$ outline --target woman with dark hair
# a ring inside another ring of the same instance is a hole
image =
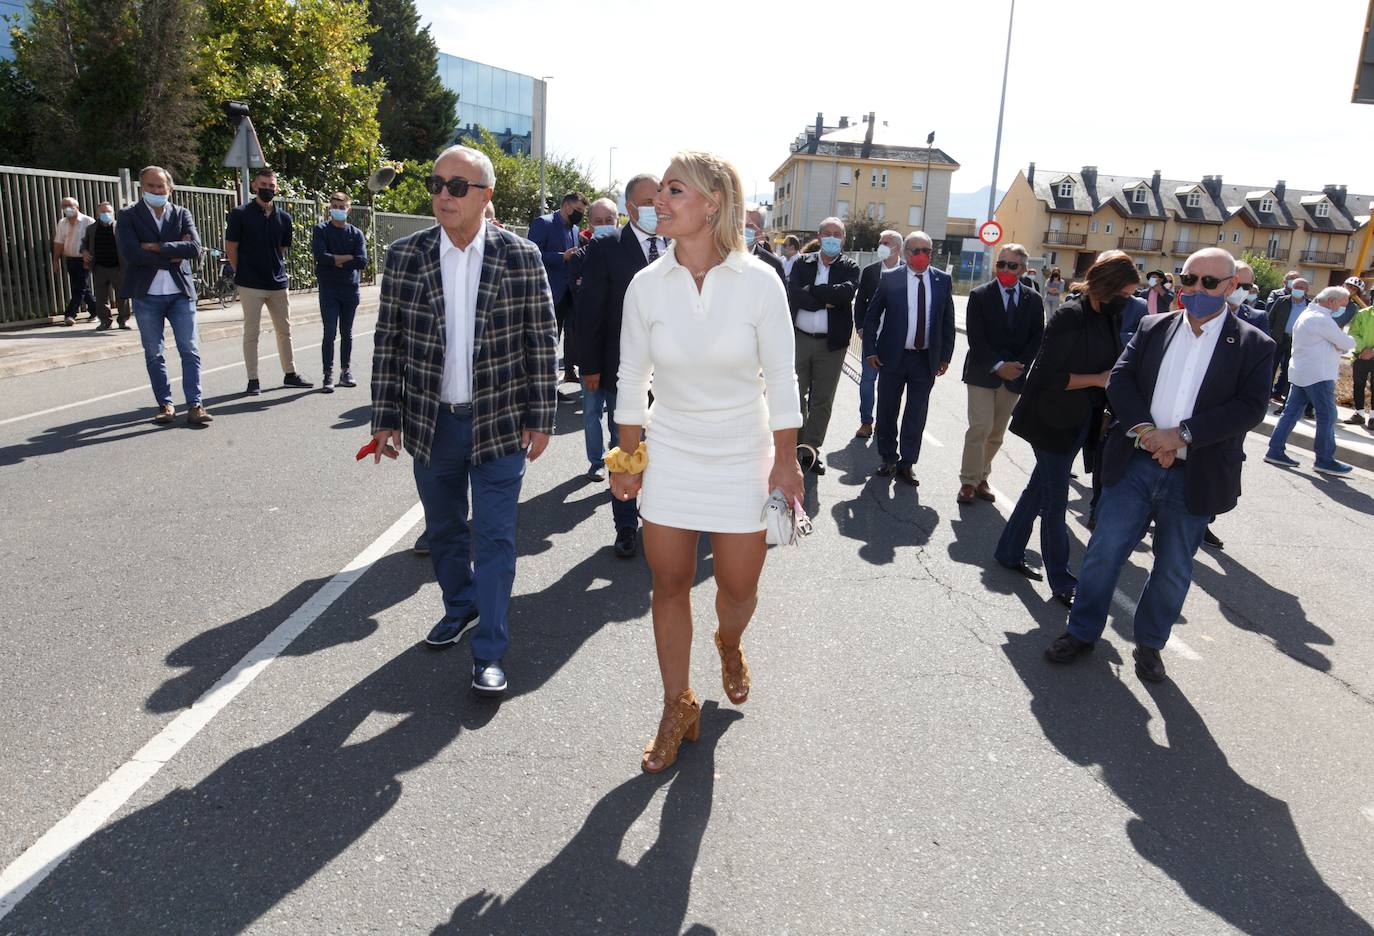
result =
[[[1024,554],[1036,517],[1040,516],[1041,555],[1051,592],[1063,604],[1071,607],[1077,579],[1068,569],[1069,545],[1065,518],[1070,470],[1076,453],[1085,445],[1094,445],[1101,430],[1106,403],[1105,389],[1110,372],[1121,352],[1121,313],[1139,283],[1139,275],[1131,258],[1120,254],[1099,259],[1088,271],[1083,282],[1073,284],[1074,297],[1067,299],[1048,319],[1041,345],[1011,419],[1010,431],[1032,443],[1036,466],[1001,536],[994,554],[1000,564],[1034,579],[1041,577],[1027,566]]]
[[[1044,298],[1045,315],[1049,316],[1053,315],[1063,300],[1067,298],[1069,290],[1069,284],[1063,278],[1060,268],[1056,266],[1052,268],[1046,279]]]

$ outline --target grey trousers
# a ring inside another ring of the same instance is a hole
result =
[[[103,322],[109,323],[112,319],[110,305],[116,305],[118,312],[118,322],[123,325],[131,318],[130,300],[119,298],[119,291],[122,286],[122,268],[93,265],[90,269],[92,280],[92,288],[95,298],[95,314]]]
[[[799,444],[809,445],[819,451],[824,441],[838,384],[842,374],[846,349],[842,347],[834,350],[827,349],[827,338],[814,336],[800,330],[795,330],[795,362],[804,423],[798,437]]]

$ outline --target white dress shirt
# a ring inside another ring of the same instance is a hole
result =
[[[828,309],[824,307],[818,310],[798,310],[795,323],[797,328],[816,337],[825,337],[828,333]],[[814,285],[828,285],[830,266],[825,263],[823,259],[818,258],[816,265],[817,269]]]
[[[176,294],[180,292],[175,283],[169,270],[158,270],[149,286],[147,294],[160,296]],[[160,219],[154,209],[149,209],[153,214],[153,220],[158,226],[160,242],[168,241],[163,235],[168,219],[171,215],[170,202],[163,207]]]
[[[52,243],[63,245],[63,257],[73,259],[81,257],[81,247],[86,229],[95,222],[94,218],[79,212],[71,218],[63,217],[57,222]]]
[[[915,344],[917,328],[918,292],[918,283],[923,282],[925,286],[926,308],[926,320],[923,331],[927,347],[929,347],[931,323],[931,312],[933,304],[932,281],[929,266],[923,273],[917,273],[907,266],[907,286],[908,320],[904,348],[915,351]]]
[[[794,255],[782,257],[782,262],[784,271],[784,275],[790,278],[790,275],[793,267],[797,261],[799,254],[792,254]]]
[[[1156,381],[1151,403],[1151,417],[1155,426],[1162,429],[1175,428],[1192,415],[1200,388],[1208,368],[1227,317],[1225,314],[1219,314],[1201,326],[1202,334],[1196,336],[1185,313],[1165,352]],[[1187,458],[1187,446],[1175,453],[1178,458]]]
[[[649,242],[652,238],[656,243],[658,257],[661,257],[666,250],[667,244],[667,240],[664,236],[650,235],[641,230],[638,226],[631,224],[631,229],[637,238],[644,255],[647,263],[650,259],[650,251]]]
[[[1356,340],[1343,332],[1335,322],[1330,311],[1315,303],[1310,303],[1298,318],[1292,333],[1292,353],[1289,365],[1289,381],[1296,386],[1308,387],[1320,382],[1337,380],[1341,357],[1355,348]]]
[[[472,396],[472,363],[477,305],[485,243],[485,221],[484,219],[466,250],[458,248],[445,231],[440,234],[440,263],[444,302],[444,319],[446,343],[439,400],[444,403],[470,403]]]

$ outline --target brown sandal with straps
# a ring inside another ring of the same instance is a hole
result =
[[[715,634],[715,643],[721,658],[723,687],[731,702],[737,705],[744,704],[748,699],[751,685],[749,668],[742,651],[742,647],[738,645],[732,648],[725,646],[718,630]]]
[[[675,763],[682,741],[698,741],[700,730],[701,703],[689,687],[672,702],[665,704],[664,711],[655,739],[645,748],[641,761],[642,770],[647,773],[660,773]],[[650,767],[651,757],[659,762],[657,767]]]

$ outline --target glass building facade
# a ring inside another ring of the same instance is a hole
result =
[[[475,137],[479,127],[488,130],[508,153],[537,153],[538,135],[537,116],[541,82],[532,77],[444,53],[439,53],[439,78],[445,86],[459,95],[458,107],[459,125],[457,140],[461,141]]]

